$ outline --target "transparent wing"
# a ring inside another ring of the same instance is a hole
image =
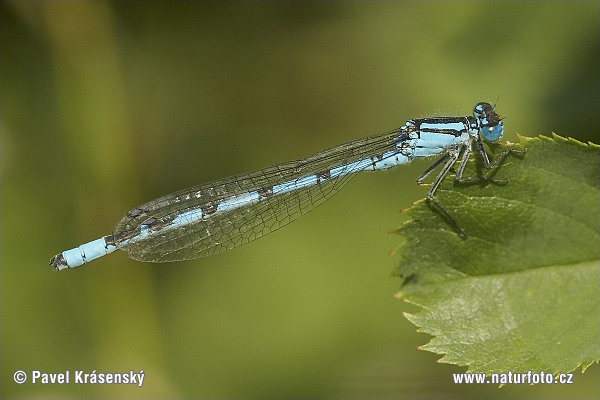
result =
[[[130,211],[115,227],[114,235],[116,246],[128,252],[131,258],[141,261],[160,262],[188,260],[224,252],[257,239],[295,220],[321,204],[335,194],[355,173],[353,163],[394,150],[398,142],[405,139],[399,129],[380,135],[354,140],[299,160],[279,164],[249,173],[237,175],[170,194],[144,204]],[[266,189],[276,185],[321,173],[343,166],[347,168],[343,173],[314,185],[278,195],[272,196],[227,212],[216,212],[192,224],[171,229],[156,230],[140,240],[129,240],[145,221],[151,218],[163,221],[169,221],[186,212],[216,206],[222,201],[233,197]]]

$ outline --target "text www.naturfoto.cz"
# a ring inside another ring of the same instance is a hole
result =
[[[488,379],[485,373],[459,373],[453,374],[453,379],[455,384],[497,384],[501,385],[506,384],[573,384],[572,380],[573,374],[567,373],[561,373],[555,375],[541,371],[536,373],[529,371],[526,373],[514,373],[510,371],[506,373],[491,373]]]

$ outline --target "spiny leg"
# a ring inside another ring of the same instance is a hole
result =
[[[455,181],[462,183],[473,183],[488,182],[502,184],[507,184],[509,180],[503,180],[491,178],[483,176],[478,176],[470,178],[463,178],[462,176],[468,160],[468,157],[463,157],[459,168],[455,176]],[[502,163],[509,153],[513,152],[518,153],[524,153],[524,151],[511,149],[507,149],[496,159],[492,162],[488,161],[490,160],[481,140],[476,140],[477,150],[480,154],[485,168],[489,170]],[[464,152],[470,154],[471,150],[470,147]]]
[[[434,199],[434,195],[439,186],[452,167],[459,158],[461,151],[453,153],[447,153],[444,157],[439,160],[422,175],[417,182],[426,176],[443,161],[447,159],[448,160],[435,180],[428,192],[427,197],[431,204],[432,204],[448,219],[463,238],[469,237],[460,227],[455,219]],[[467,153],[467,158],[469,153],[465,150],[461,150]]]
[[[457,181],[461,182],[462,180],[462,175],[464,171],[470,156],[471,152],[471,145],[469,144],[465,146],[465,147],[461,161],[458,169],[455,175],[455,181]]]
[[[506,149],[493,163],[490,163],[488,155],[483,145],[483,142],[478,138],[476,141],[477,149],[481,156],[486,169],[490,169],[503,162],[507,155],[512,151],[522,153],[521,151],[514,150],[510,148]]]
[[[423,180],[434,170],[441,164],[447,160],[450,156],[450,154],[449,153],[445,153],[445,155],[433,164],[417,178],[417,181],[416,181],[418,185],[421,185]]]

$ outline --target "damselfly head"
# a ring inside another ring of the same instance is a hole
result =
[[[502,119],[496,112],[494,108],[491,104],[485,102],[481,102],[476,104],[473,110],[474,117],[478,120],[479,126],[479,133],[484,140],[491,142],[499,140],[503,133],[504,128]]]

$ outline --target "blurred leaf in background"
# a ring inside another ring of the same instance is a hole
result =
[[[197,261],[156,265],[135,262],[118,253],[80,270],[51,274],[47,262],[53,254],[109,233],[126,211],[146,201],[186,187],[307,155],[345,141],[393,129],[411,118],[444,115],[469,115],[476,101],[491,101],[506,119],[506,140],[552,132],[586,141],[597,141],[599,105],[598,28],[599,2],[89,2],[4,1],[0,3],[0,70],[1,122],[0,153],[2,237],[1,245],[1,397],[123,398],[294,398],[471,398],[598,398],[597,366],[592,366],[569,387],[470,387],[452,384],[451,374],[465,368],[435,364],[436,356],[414,350],[426,338],[401,316],[397,301],[390,295],[398,290],[398,281],[386,278],[396,261],[386,255],[398,242],[397,236],[384,233],[407,218],[396,213],[426,194],[413,183],[429,162],[418,162],[391,172],[357,177],[343,192],[294,225],[234,251]],[[145,370],[145,385],[18,385],[11,379],[15,370],[121,372]]]

